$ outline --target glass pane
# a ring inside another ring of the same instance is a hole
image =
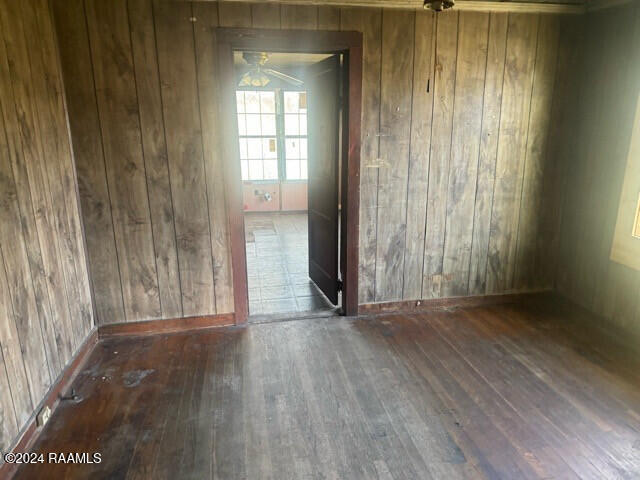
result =
[[[268,159],[273,159],[277,158],[277,146],[275,138],[263,138],[262,141],[263,145],[262,146],[263,158]]]
[[[301,114],[299,118],[300,120],[300,135],[307,135],[307,115],[305,114]]]
[[[298,92],[284,92],[284,101],[285,113],[297,113],[299,110],[299,97]]]
[[[247,132],[246,135],[261,135],[260,116],[259,114],[246,114],[246,128]]]
[[[299,135],[299,122],[297,114],[285,114],[285,135]]]
[[[260,113],[260,103],[259,96],[258,92],[254,91],[245,91],[245,111],[248,113]]]
[[[302,159],[306,159],[307,157],[307,140],[306,138],[302,138],[299,140],[300,144],[300,158]]]
[[[300,178],[302,179],[306,179],[308,178],[307,167],[307,160],[301,160],[300,163]]]
[[[276,135],[276,122],[274,114],[261,114],[262,122],[262,135]]]
[[[278,179],[278,171],[277,160],[264,160],[264,179],[267,180]]]
[[[300,160],[286,160],[286,173],[287,179],[294,180],[300,179]]]
[[[262,160],[249,160],[249,180],[263,180],[263,164]]]
[[[242,114],[238,114],[238,131],[239,135],[246,135],[246,118],[245,120],[246,115]]]
[[[246,181],[249,177],[248,176],[248,161],[246,160],[242,160],[241,162],[242,180]]]
[[[261,106],[261,113],[271,113],[275,114],[275,92],[260,92]]]
[[[307,111],[307,96],[306,92],[300,92],[299,95],[299,105],[300,113],[306,113]]]
[[[236,93],[237,113],[243,113],[245,112],[244,101],[244,92],[242,91],[237,91]]]
[[[262,152],[262,143],[260,138],[248,138],[247,141],[248,153],[247,158],[252,159],[260,159],[263,157]]]
[[[299,153],[299,139],[295,138],[291,139],[292,138],[287,138],[285,142],[286,152],[286,159],[296,159],[300,158]]]
[[[247,151],[247,139],[243,138],[239,138],[239,144],[240,158],[242,159],[246,159],[248,158]]]

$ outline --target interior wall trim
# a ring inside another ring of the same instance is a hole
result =
[[[98,327],[94,327],[81,347],[50,388],[42,401],[38,405],[29,419],[17,437],[13,446],[9,451],[14,453],[23,452],[28,452],[34,444],[43,429],[42,427],[37,426],[37,414],[46,406],[50,407],[52,415],[60,402],[60,398],[71,385],[78,374],[83,368],[90,355],[98,343],[99,339]],[[14,464],[2,463],[0,466],[0,478],[12,478],[18,469],[19,464]]]
[[[531,300],[542,295],[547,295],[551,293],[552,289],[545,289],[543,290],[535,290],[527,292],[501,294],[466,296],[417,300],[413,300],[373,303],[361,304],[359,308],[360,315],[372,315],[394,313],[414,313],[423,312],[436,309],[449,308],[476,307],[509,303],[516,303]]]
[[[227,314],[218,314],[168,319],[151,320],[121,323],[106,324],[99,327],[99,339],[117,336],[138,336],[184,332],[215,327],[231,326],[235,324],[235,316],[232,312]]]
[[[507,2],[464,0],[457,0],[452,11],[473,11],[496,12],[530,13],[565,14],[583,14],[587,12],[586,4],[556,3],[519,2]],[[269,1],[268,3],[346,7],[361,7],[410,10],[423,10],[423,0],[326,0],[322,1],[316,0],[280,0],[278,1]],[[248,3],[255,3],[255,0],[230,0],[231,2]],[[604,0],[597,0],[601,4],[610,3]],[[611,3],[623,1],[633,1],[631,0],[615,0]],[[219,1],[217,0],[204,0],[208,1]],[[607,8],[607,5],[600,8]]]

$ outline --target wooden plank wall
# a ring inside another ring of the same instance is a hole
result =
[[[577,120],[573,121],[572,137],[566,145],[567,171],[560,245],[561,259],[556,272],[557,289],[562,294],[599,315],[612,324],[632,334],[640,337],[640,272],[610,261],[610,253],[629,146],[636,101],[640,90],[640,4],[627,5],[587,15],[584,38],[585,46],[580,75],[582,80],[578,94]]]
[[[94,326],[93,309],[80,214],[74,162],[71,147],[55,31],[47,0],[0,0],[0,451],[7,451],[49,388],[53,384]]]
[[[217,90],[212,30],[216,26],[357,30],[364,33],[364,51],[360,231],[360,303],[530,290],[552,287],[554,275],[542,275],[554,250],[540,257],[537,247],[551,241],[559,212],[545,207],[557,200],[548,163],[549,131],[562,110],[554,105],[560,34],[571,18],[532,14],[446,13],[434,17],[430,12],[226,2],[168,2],[160,0],[53,0],[65,74],[70,78],[66,85],[92,269],[99,323],[230,312],[233,306],[226,211],[218,137]]]

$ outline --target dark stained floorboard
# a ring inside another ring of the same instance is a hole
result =
[[[42,452],[101,452],[102,464],[23,466],[16,478],[257,479],[343,479],[347,478],[416,479],[515,479],[640,478],[640,358],[615,342],[580,326],[580,319],[542,301],[525,305],[513,304],[437,311],[413,315],[386,315],[377,317],[308,319],[149,337],[108,339],[100,342],[74,386],[82,401],[59,406],[34,448]]]

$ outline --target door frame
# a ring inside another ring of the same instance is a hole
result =
[[[248,293],[241,169],[239,160],[238,131],[237,122],[226,120],[236,116],[233,50],[251,50],[298,53],[331,53],[344,55],[345,75],[348,85],[348,103],[343,105],[348,120],[343,126],[343,137],[348,136],[348,145],[343,145],[343,150],[348,152],[343,161],[341,185],[342,190],[341,203],[341,265],[343,286],[342,293],[342,310],[345,315],[354,316],[358,314],[359,214],[362,71],[362,34],[358,32],[256,29],[217,27],[216,32],[220,81],[220,107],[222,150],[229,228],[233,280],[235,324],[245,324],[248,318]]]

